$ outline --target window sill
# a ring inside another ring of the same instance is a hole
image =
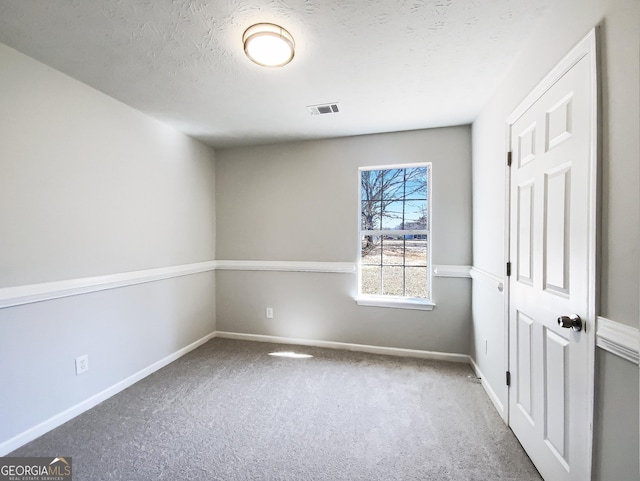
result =
[[[373,296],[360,296],[355,299],[357,304],[363,306],[408,309],[429,311],[434,309],[435,305],[432,300],[413,298],[381,297]]]

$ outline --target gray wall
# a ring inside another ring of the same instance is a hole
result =
[[[496,275],[502,275],[504,258],[504,187],[505,119],[551,68],[594,26],[600,25],[602,81],[603,156],[602,189],[602,263],[600,315],[637,328],[640,311],[638,302],[639,282],[638,242],[640,226],[638,181],[640,168],[639,121],[639,71],[640,3],[635,0],[566,0],[555,5],[491,100],[473,124],[473,256],[475,265]],[[638,479],[638,366],[627,366],[621,371],[614,367],[617,363],[604,361],[600,358],[596,381],[596,409],[594,462],[596,479]],[[484,353],[484,339],[488,337],[490,346],[504,343],[504,316],[500,306],[487,304],[502,302],[499,296],[477,298],[474,289],[473,329],[475,334],[472,349],[473,356],[498,394],[506,400],[506,390],[502,387],[505,368],[504,352],[498,349]],[[604,403],[610,404],[613,398],[623,413],[632,413],[631,420],[615,428],[618,415],[611,409],[602,409]],[[616,463],[608,462],[610,452],[619,452]],[[628,393],[627,386],[636,386],[635,396]]]
[[[593,480],[600,481],[627,480],[631,481],[639,479],[638,453],[639,437],[639,412],[637,408],[639,387],[638,366],[604,350],[598,350],[596,358],[596,375],[599,380],[595,394],[595,407],[597,414],[594,425],[594,430],[597,435],[594,440],[594,450],[595,454]]]
[[[216,156],[217,259],[344,262],[356,262],[358,241],[358,166],[433,162],[433,264],[469,265],[471,261],[471,200],[470,127],[457,127],[255,147],[218,150]],[[437,308],[431,312],[357,306],[354,300],[357,288],[356,274],[326,274],[217,271],[217,330],[366,344],[468,354],[470,318],[470,279],[434,278],[433,295]],[[263,309],[268,306],[274,308],[274,319],[266,321]]]
[[[0,288],[163,267],[212,260],[215,252],[214,159],[213,150],[106,96],[7,47],[0,45],[0,225]],[[210,272],[0,310],[0,444],[107,388],[215,330],[215,274]],[[88,353],[90,370],[81,376],[75,376],[74,358]]]

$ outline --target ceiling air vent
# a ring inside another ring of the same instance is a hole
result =
[[[338,102],[334,103],[324,104],[319,105],[307,106],[308,111],[313,115],[317,115],[332,114],[339,113]]]

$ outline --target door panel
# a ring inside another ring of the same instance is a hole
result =
[[[518,187],[518,216],[517,221],[518,225],[517,244],[518,254],[517,273],[518,281],[531,285],[533,281],[533,254],[532,250],[533,232],[533,209],[534,185],[532,181],[526,184]]]
[[[544,277],[544,289],[562,295],[569,295],[569,261],[570,257],[569,240],[569,221],[571,197],[571,185],[570,178],[571,164],[566,164],[545,175],[545,199],[543,228],[545,233],[544,238],[544,260],[545,264]]]
[[[532,125],[526,128],[523,132],[518,135],[518,163],[519,167],[522,167],[535,159],[535,141],[536,125],[534,122]]]
[[[573,92],[570,92],[566,97],[561,100],[546,113],[546,151],[548,151],[571,137],[573,114],[572,104]]]
[[[517,404],[533,426],[534,423],[532,409],[532,380],[531,371],[533,350],[533,337],[532,332],[533,324],[533,320],[518,310],[517,336],[518,342],[518,352],[516,374],[519,380],[517,387]]]
[[[545,403],[545,439],[549,444],[552,450],[561,462],[568,465],[565,458],[567,451],[567,424],[569,407],[566,402],[565,390],[570,374],[568,361],[570,357],[569,353],[570,345],[568,340],[558,335],[549,329],[545,328],[544,350],[545,372],[545,392],[546,396]]]

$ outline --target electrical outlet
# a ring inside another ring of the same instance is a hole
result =
[[[266,318],[271,319],[273,318],[273,308],[269,307],[267,307],[266,310]]]
[[[76,375],[79,375],[87,371],[88,371],[89,367],[88,360],[88,355],[84,355],[80,356],[75,359]]]

